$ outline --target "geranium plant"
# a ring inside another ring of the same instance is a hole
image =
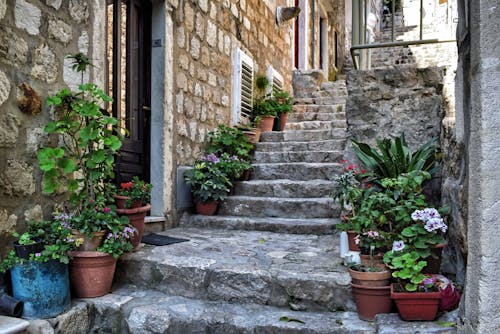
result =
[[[415,224],[406,227],[398,235],[399,239],[394,241],[392,249],[384,255],[384,261],[389,268],[393,269],[393,277],[397,278],[401,286],[408,291],[416,291],[425,278],[425,275],[421,272],[427,264],[426,258],[430,257],[432,247],[440,243],[444,242],[444,238],[439,234],[446,232],[447,226],[436,209],[432,208],[426,208],[422,210],[416,210],[410,215]]]
[[[184,175],[185,182],[191,187],[192,194],[195,201],[204,203],[211,202],[217,202],[224,201],[227,197],[230,191],[232,184],[226,173],[221,170],[219,165],[220,159],[214,154],[209,154],[196,161],[192,169],[185,172]]]
[[[134,176],[132,180],[133,181],[121,183],[120,186],[119,195],[129,197],[126,202],[126,206],[129,207],[136,202],[141,204],[139,205],[144,205],[150,202],[151,196],[152,185],[138,178],[138,176]]]

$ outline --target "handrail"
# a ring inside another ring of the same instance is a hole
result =
[[[425,40],[404,41],[392,42],[387,42],[368,44],[351,46],[350,50],[351,58],[353,59],[354,69],[358,69],[358,65],[355,57],[360,55],[354,55],[354,51],[359,50],[378,48],[394,47],[399,46],[419,45],[422,44],[445,43],[457,42],[454,40],[443,40],[441,41],[437,39],[429,39]]]

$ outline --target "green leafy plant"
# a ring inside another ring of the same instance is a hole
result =
[[[131,197],[125,202],[128,208],[133,202],[138,201],[143,205],[151,201],[151,195],[152,185],[138,178],[138,176],[134,176],[132,180],[133,181],[122,183],[120,185],[119,195]]]
[[[69,190],[70,198],[74,204],[79,204],[85,199],[96,200],[104,195],[103,185],[105,180],[113,177],[114,156],[120,148],[122,143],[117,119],[109,115],[100,107],[113,100],[93,83],[79,85],[78,92],[74,93],[67,89],[63,89],[48,99],[48,105],[54,107],[55,115],[55,120],[48,123],[43,130],[48,134],[57,136],[61,145],[54,147],[45,147],[38,152],[39,167],[44,173],[43,191],[48,194],[55,194],[65,190]],[[88,59],[79,54],[74,56],[74,69],[83,74],[89,64]]]
[[[290,113],[292,111],[293,107],[293,98],[290,94],[290,93],[277,88],[273,89],[273,100],[277,102],[275,106],[277,115],[286,114]]]
[[[209,132],[208,136],[209,140],[208,153],[213,153],[219,155],[225,153],[231,156],[236,156],[242,159],[249,160],[251,159],[254,146],[240,129],[225,126],[221,124],[215,131]]]
[[[232,184],[226,173],[221,170],[219,164],[220,160],[216,155],[212,153],[195,162],[193,169],[189,170],[184,173],[184,178],[186,182],[191,188],[191,192],[195,201],[204,203],[209,202],[217,202],[224,201],[227,197],[230,191]]]
[[[408,173],[414,171],[427,171],[432,175],[438,171],[438,167],[437,162],[439,158],[436,145],[437,138],[432,139],[413,152],[409,149],[403,132],[400,137],[397,137],[392,140],[387,138],[381,140],[377,139],[375,148],[365,143],[353,141],[353,149],[356,155],[363,165],[372,172],[374,179],[391,178],[395,178],[404,173]]]
[[[232,156],[224,152],[219,159],[218,168],[228,177],[231,182],[240,178],[243,173],[247,170],[251,168],[251,163],[245,160],[241,159],[234,155]]]

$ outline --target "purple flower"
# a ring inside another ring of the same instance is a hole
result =
[[[34,256],[36,257],[40,257],[41,255],[41,253],[35,253]]]
[[[203,161],[208,161],[213,163],[216,164],[220,162],[220,159],[214,154],[212,153],[205,156],[202,156],[201,159]]]
[[[106,237],[106,239],[110,239],[113,238],[113,234],[112,233],[108,233]]]
[[[423,210],[425,216],[429,218],[426,219],[437,218],[441,218],[440,214],[439,213],[436,209],[432,208],[427,208]]]
[[[435,283],[436,281],[436,279],[432,276],[428,277],[426,277],[422,282],[423,285],[430,285]]]
[[[394,241],[393,244],[392,251],[400,251],[404,249],[405,247],[404,241],[400,240],[398,241]]]
[[[444,232],[446,231],[447,227],[446,225],[441,218],[432,218],[428,219],[424,227],[428,232],[432,232],[436,230],[440,229]]]

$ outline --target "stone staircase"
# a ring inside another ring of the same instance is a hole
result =
[[[252,180],[236,183],[234,195],[221,205],[216,216],[184,215],[179,226],[161,233],[190,241],[161,247],[145,246],[119,260],[113,293],[99,298],[77,300],[70,311],[50,321],[41,320],[32,322],[32,333],[44,333],[44,325],[59,333],[263,333],[289,334],[298,333],[455,333],[452,329],[429,323],[403,323],[396,314],[379,315],[373,324],[358,319],[350,290],[350,278],[339,257],[339,239],[334,226],[338,223],[339,210],[330,197],[332,176],[340,171],[346,137],[345,110],[346,95],[345,82],[320,83],[305,76],[306,83],[296,89],[295,105],[285,131],[264,133],[256,148]]]

